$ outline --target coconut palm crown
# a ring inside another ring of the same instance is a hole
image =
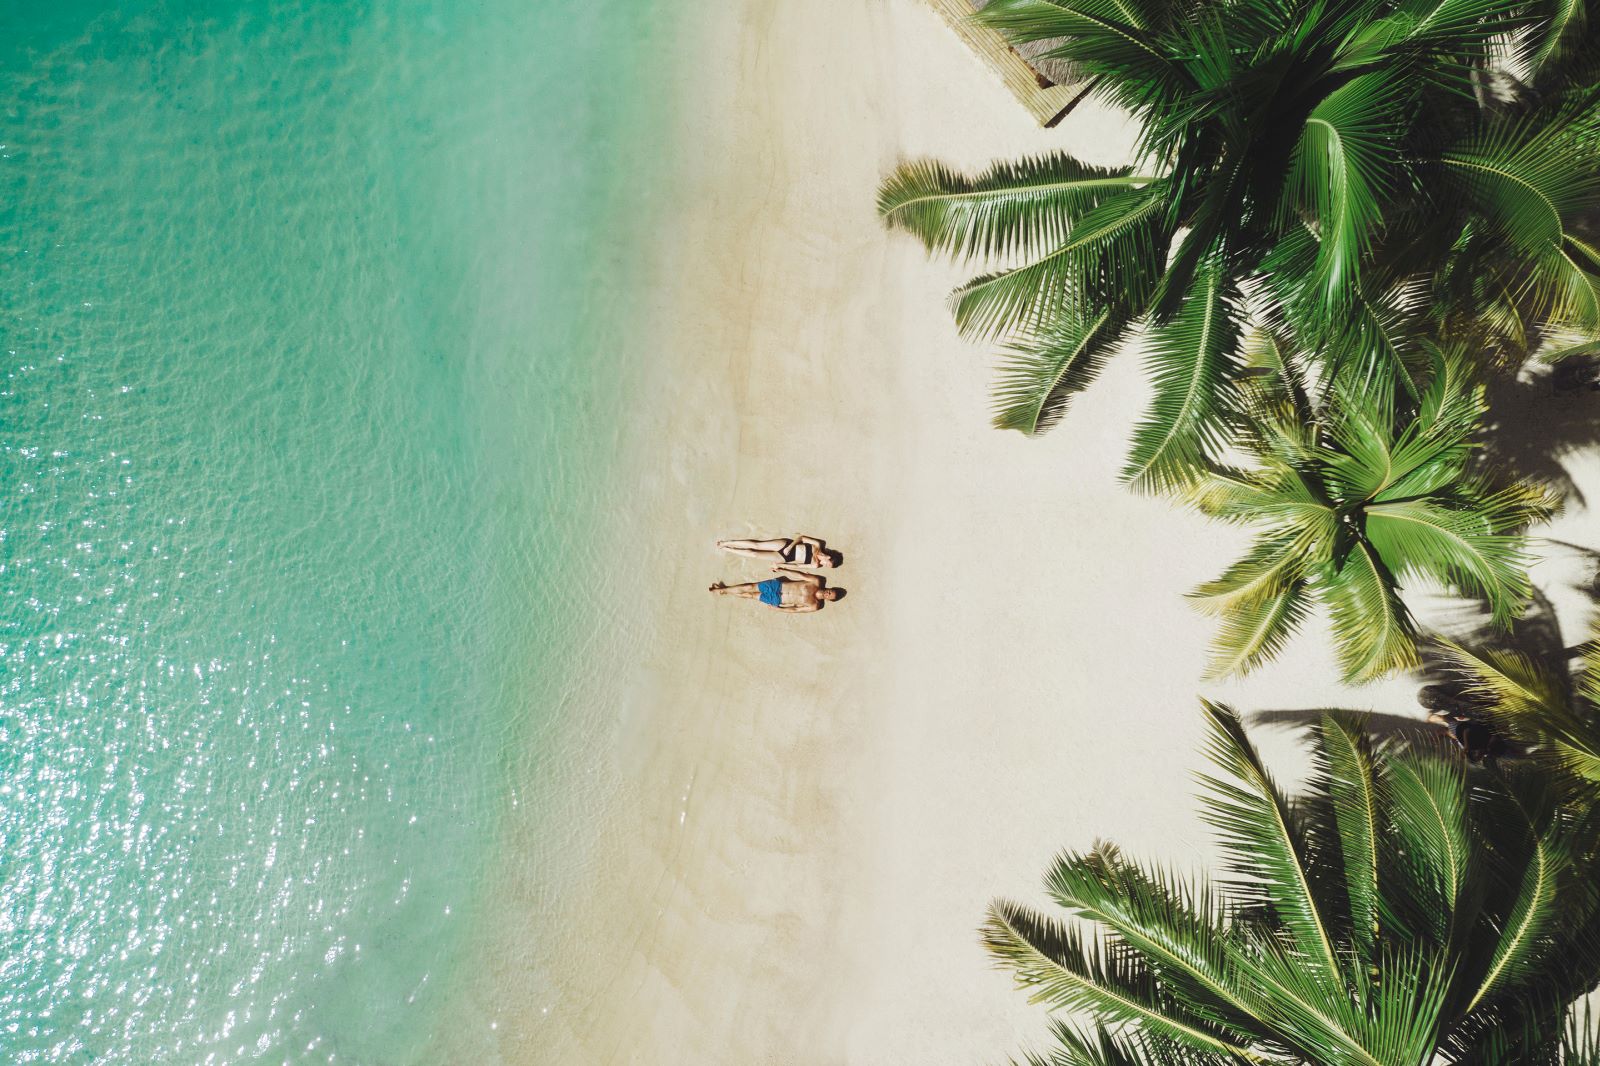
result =
[[[1322,412],[1311,412],[1296,389],[1264,377],[1246,387],[1248,415],[1242,422],[1240,448],[1247,465],[1217,465],[1192,483],[1187,496],[1204,514],[1256,528],[1256,540],[1244,557],[1190,595],[1198,607],[1220,618],[1211,675],[1244,673],[1277,653],[1305,618],[1314,600],[1328,607],[1345,680],[1359,683],[1416,662],[1417,627],[1401,596],[1402,582],[1419,577],[1485,601],[1496,623],[1507,624],[1520,612],[1530,593],[1524,550],[1526,525],[1550,516],[1546,492],[1529,482],[1498,484],[1472,466],[1474,441],[1485,402],[1483,388],[1469,382],[1461,359],[1435,349],[1436,369],[1416,406],[1400,414],[1365,390],[1342,386]]]
[[[1600,207],[1600,145],[1591,83],[1564,76],[1595,50],[1583,5],[1481,0],[993,0],[978,17],[1022,42],[1051,42],[1047,54],[1076,64],[1097,95],[1132,115],[1140,130],[1136,167],[1100,167],[1060,153],[999,165],[972,177],[927,160],[902,164],[880,187],[878,206],[886,224],[915,235],[930,250],[992,267],[953,293],[954,318],[965,333],[1009,341],[996,392],[996,425],[1034,433],[1050,427],[1136,327],[1143,326],[1155,400],[1136,430],[1124,476],[1138,488],[1169,489],[1226,444],[1247,322],[1294,331],[1279,341],[1346,375],[1407,385],[1407,350],[1394,331],[1409,319],[1492,318],[1501,337],[1553,328],[1600,335],[1600,252],[1576,233],[1573,221]],[[1542,90],[1501,106],[1485,96],[1507,53]]]
[[[1222,881],[1190,880],[1129,860],[1111,845],[1059,856],[1045,878],[1046,891],[1067,922],[1010,902],[994,903],[982,931],[986,947],[1036,1000],[1094,1022],[1093,1037],[1062,1023],[1052,1061],[1057,1066],[1220,1066],[1247,1062],[1314,1066],[1554,1066],[1564,1049],[1575,1064],[1594,1051],[1589,1033],[1563,1025],[1570,1003],[1591,988],[1600,972],[1591,872],[1566,815],[1531,782],[1487,777],[1471,785],[1458,753],[1429,745],[1409,748],[1374,743],[1351,716],[1324,715],[1313,730],[1314,772],[1305,791],[1292,800],[1278,788],[1232,711],[1207,704],[1213,774],[1204,778],[1203,815],[1216,830],[1229,875]]]

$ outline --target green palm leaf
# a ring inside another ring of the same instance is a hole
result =
[[[1094,79],[1095,92],[1124,109],[1138,114],[1172,103],[1191,82],[1186,72],[1161,39],[1160,31],[1167,7],[1142,0],[992,0],[975,18],[1005,33],[1018,44],[1047,41],[1053,45],[1043,55],[1074,64],[1087,80]]]
[[[1581,1006],[1576,1006],[1571,1010],[1563,1036],[1560,1061],[1565,1066],[1600,1066],[1600,1024],[1596,1023],[1592,1005],[1586,1002]]]
[[[1219,578],[1201,585],[1189,594],[1196,607],[1207,613],[1224,614],[1241,606],[1275,596],[1283,590],[1302,581],[1308,564],[1309,544],[1298,530],[1261,538],[1241,559],[1230,566]]]
[[[1143,1035],[1113,1035],[1103,1026],[1098,1026],[1092,1038],[1062,1022],[1056,1020],[1051,1027],[1057,1046],[1049,1060],[1029,1055],[1030,1066],[1235,1066],[1244,1056],[1204,1053],[1189,1047],[1173,1047],[1155,1038]],[[1263,1061],[1257,1058],[1247,1061]]]
[[[1504,924],[1497,929],[1498,936],[1484,974],[1468,1000],[1467,1010],[1528,980],[1535,971],[1537,962],[1550,948],[1553,934],[1563,919],[1561,885],[1572,864],[1571,846],[1550,828],[1539,833],[1536,828],[1531,852],[1523,868],[1514,903]],[[1523,808],[1532,828],[1532,819]]]
[[[1331,915],[1325,915],[1313,889],[1318,875],[1310,868],[1311,854],[1302,828],[1231,709],[1202,701],[1209,727],[1208,756],[1227,777],[1208,775],[1201,777],[1208,791],[1203,818],[1218,830],[1232,870],[1256,882],[1293,938],[1297,962],[1323,981],[1336,985],[1341,970],[1334,951]]]
[[[1310,113],[1292,157],[1289,181],[1301,202],[1309,205],[1319,222],[1321,238],[1315,271],[1317,297],[1336,309],[1349,303],[1359,267],[1368,254],[1371,236],[1381,220],[1381,206],[1399,179],[1394,145],[1400,138],[1399,106],[1407,84],[1386,71],[1358,76],[1326,96]]]
[[[1524,0],[1406,0],[1395,7],[1394,25],[1400,30],[1391,43],[1391,48],[1438,53],[1449,55],[1473,54],[1473,45],[1481,45],[1496,37],[1527,25],[1530,21]]]
[[[1382,949],[1371,967],[1352,974],[1353,994],[1350,999],[1362,1007],[1350,1025],[1363,1047],[1370,1048],[1376,1060],[1383,1063],[1429,1064],[1435,1061],[1451,987],[1450,972],[1436,953],[1420,946],[1406,946]]]
[[[1228,388],[1238,375],[1239,309],[1221,265],[1212,263],[1201,270],[1180,312],[1167,323],[1151,327],[1147,343],[1147,362],[1156,392],[1150,410],[1135,428],[1133,447],[1123,473],[1124,479],[1142,491],[1176,488],[1191,481],[1227,438]]]
[[[1155,977],[1137,954],[1106,952],[1077,931],[1020,906],[1003,901],[992,904],[981,934],[985,947],[1015,975],[1019,984],[1029,991],[1031,1001],[1049,1003],[1053,1009],[1089,1012],[1106,1024],[1120,1027],[1133,1026],[1198,1052],[1216,1052],[1247,1059],[1257,1057],[1223,1030],[1183,1011],[1175,1002],[1162,1000]]]
[[[880,186],[877,208],[886,225],[915,235],[929,251],[965,258],[979,256],[994,258],[1039,255],[1065,242],[1074,223],[1108,197],[1151,182],[1151,177],[1133,175],[1128,168],[1109,168],[1087,165],[1062,152],[1013,162],[1000,162],[970,179],[934,161],[922,160],[902,164]]]
[[[1529,265],[1512,297],[1533,303],[1540,314],[1554,318],[1558,323],[1592,332],[1600,329],[1600,285],[1581,239],[1569,233],[1569,221],[1600,211],[1600,173],[1595,146],[1586,135],[1590,118],[1584,109],[1569,113],[1489,127],[1441,155],[1441,170],[1450,187],[1466,197],[1496,231],[1526,256]]]
[[[989,336],[1008,331],[1033,332],[1073,300],[1115,285],[1133,286],[1123,294],[1137,302],[1137,291],[1159,272],[1165,249],[1154,228],[1163,201],[1155,192],[1145,188],[1110,198],[1078,220],[1066,241],[1027,264],[976,277],[952,293],[952,304],[958,327],[965,333]]]
[[[1371,546],[1359,540],[1353,544],[1342,565],[1329,564],[1318,578],[1318,589],[1330,608],[1335,639],[1344,676],[1347,683],[1368,682],[1390,671],[1416,665],[1415,627],[1410,614],[1398,595],[1391,574]]]
[[[1166,987],[1213,1024],[1223,1025],[1236,1016],[1249,1016],[1252,1006],[1249,994],[1239,983],[1236,964],[1225,937],[1219,933],[1220,916],[1207,895],[1196,901],[1184,898],[1171,879],[1154,876],[1123,861],[1114,849],[1104,847],[1084,855],[1064,854],[1047,873],[1046,886],[1052,900],[1072,913],[1102,926],[1124,946],[1141,954]]]
[[[1566,707],[1567,699],[1560,682],[1549,672],[1541,668],[1528,656],[1512,651],[1489,651],[1474,653],[1454,642],[1436,637],[1435,642],[1447,662],[1467,684],[1467,692],[1508,714],[1538,715],[1561,712]]]
[[[1437,1044],[1439,1022],[1449,985],[1433,975],[1415,953],[1390,952],[1379,964],[1390,968],[1375,976],[1366,969],[1350,975],[1338,990],[1330,990],[1317,974],[1307,969],[1298,957],[1267,941],[1248,964],[1251,977],[1263,987],[1266,1019],[1296,1052],[1296,1061],[1331,1066],[1386,1066],[1430,1063]]]
[[[1298,630],[1309,610],[1310,600],[1305,580],[1296,579],[1248,600],[1235,600],[1220,612],[1220,622],[1204,677],[1210,680],[1245,674],[1278,655]]]
[[[1595,334],[1600,333],[1600,278],[1584,267],[1571,250],[1573,242],[1569,240],[1560,243],[1552,243],[1536,250],[1520,283],[1512,293],[1512,298],[1529,303],[1555,327]]]
[[[1548,19],[1538,28],[1537,45],[1532,52],[1529,65],[1535,74],[1547,67],[1582,30],[1587,22],[1587,6],[1584,0],[1548,0],[1540,5]]]
[[[1207,516],[1230,522],[1250,522],[1258,518],[1262,509],[1280,502],[1271,479],[1219,467],[1198,474],[1179,494],[1179,498]]]
[[[1564,240],[1567,219],[1600,208],[1600,175],[1592,167],[1593,153],[1576,142],[1567,123],[1525,121],[1487,130],[1441,155],[1442,172],[1452,187],[1471,199],[1476,208],[1513,243],[1538,253]]]
[[[1448,492],[1452,486],[1461,484],[1476,436],[1481,432],[1481,416],[1487,409],[1482,386],[1468,380],[1465,358],[1429,346],[1434,368],[1432,379],[1420,399],[1417,413],[1392,447],[1385,478],[1366,496],[1379,502],[1401,501]],[[1498,531],[1501,525],[1491,520],[1490,525]]]
[[[1450,947],[1464,922],[1464,903],[1471,895],[1475,841],[1469,814],[1469,793],[1461,760],[1436,751],[1397,751],[1386,760],[1385,798],[1388,830],[1384,835],[1385,867],[1391,874],[1379,893],[1379,918],[1384,927],[1406,931],[1412,940],[1441,949]]]
[[[1600,615],[1591,620],[1589,638],[1583,646],[1580,655],[1580,662],[1575,687],[1579,695],[1591,709],[1600,709]]]
[[[1383,823],[1384,783],[1367,733],[1352,715],[1325,714],[1317,724],[1315,791],[1330,795],[1340,847],[1352,938],[1364,961],[1371,963],[1379,931],[1381,838],[1387,828]]]
[[[1091,384],[1120,340],[1125,326],[1108,308],[1085,320],[1076,313],[1064,313],[1056,317],[1043,335],[1014,347],[1000,366],[994,393],[994,426],[1031,435],[1053,428],[1064,416],[1074,395]]]
[[[1391,423],[1392,409],[1381,401],[1375,402],[1367,394],[1339,396],[1336,417],[1327,428],[1329,442],[1335,446],[1317,457],[1330,489],[1349,505],[1369,499],[1383,491],[1397,476],[1394,431]]]
[[[1525,569],[1530,560],[1522,550],[1523,538],[1496,533],[1484,514],[1461,510],[1449,510],[1421,498],[1372,504],[1366,508],[1366,537],[1389,566],[1401,572],[1434,577],[1452,586],[1485,598],[1497,623],[1506,624],[1523,609],[1532,591]]]
[[[1329,380],[1354,387],[1371,396],[1392,396],[1396,382],[1407,396],[1416,397],[1418,389],[1412,367],[1407,363],[1419,349],[1419,331],[1427,325],[1426,304],[1418,283],[1400,283],[1384,288],[1365,275],[1348,286],[1349,297],[1341,311],[1334,311],[1321,301],[1316,301],[1316,320],[1308,335],[1322,337],[1330,358]]]
[[[1232,876],[1215,888],[1203,878],[1186,883],[1125,860],[1111,845],[1059,858],[1046,877],[1049,896],[1093,931],[1004,903],[994,906],[984,932],[987,945],[1038,1001],[1085,1016],[1088,1030],[1057,1023],[1054,1054],[1028,1059],[1037,1066],[1216,1066],[1252,1061],[1285,1066],[1556,1066],[1560,1046],[1578,1063],[1593,1055],[1592,1025],[1562,1033],[1572,1004],[1600,975],[1600,896],[1586,883],[1600,855],[1573,847],[1600,821],[1586,806],[1555,807],[1556,795],[1512,774],[1467,777],[1464,759],[1442,742],[1374,742],[1354,715],[1323,714],[1312,733],[1313,774],[1293,800],[1278,789],[1231,710],[1206,704],[1216,776],[1206,779],[1207,818],[1218,830]]]

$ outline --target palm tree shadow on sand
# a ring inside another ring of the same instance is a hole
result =
[[[1475,605],[1462,605],[1442,621],[1437,635],[1465,647],[1514,652],[1530,659],[1558,677],[1567,677],[1567,663],[1583,646],[1565,644],[1553,602],[1536,588],[1527,611],[1507,629],[1492,624],[1485,611]],[[1475,702],[1458,668],[1447,659],[1437,641],[1425,641],[1420,649],[1422,662],[1411,674],[1418,683],[1417,716],[1362,711],[1360,716],[1371,736],[1384,739],[1437,740],[1442,728],[1425,720],[1429,710],[1457,710],[1471,715]],[[1255,726],[1284,729],[1310,730],[1325,714],[1337,709],[1320,707],[1301,709],[1267,709],[1248,714],[1248,721]],[[1592,559],[1600,568],[1600,552],[1561,542],[1566,546]],[[1600,588],[1591,583],[1581,589],[1600,605]],[[1521,753],[1511,749],[1504,754],[1513,757]]]
[[[1483,430],[1481,460],[1486,466],[1547,485],[1563,498],[1582,506],[1587,503],[1565,463],[1571,455],[1600,447],[1600,356],[1575,354],[1551,366],[1532,368],[1526,376],[1490,375],[1486,385],[1488,409]]]

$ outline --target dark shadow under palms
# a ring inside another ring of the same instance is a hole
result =
[[[1536,368],[1522,378],[1504,374],[1490,375],[1486,386],[1488,409],[1483,428],[1481,461],[1487,466],[1504,471],[1518,479],[1528,479],[1547,485],[1562,497],[1581,506],[1587,503],[1565,463],[1576,453],[1600,447],[1600,389],[1600,361],[1593,356],[1575,355],[1553,366]]]

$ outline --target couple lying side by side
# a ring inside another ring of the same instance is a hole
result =
[[[710,586],[711,593],[755,600],[774,609],[797,613],[807,613],[819,610],[827,603],[836,601],[844,595],[843,589],[828,587],[821,576],[803,572],[795,567],[836,568],[843,562],[842,554],[828,548],[820,538],[802,535],[794,537],[757,539],[730,539],[717,541],[717,547],[725,551],[774,563],[771,570],[781,576],[763,581],[728,585],[718,582]]]

